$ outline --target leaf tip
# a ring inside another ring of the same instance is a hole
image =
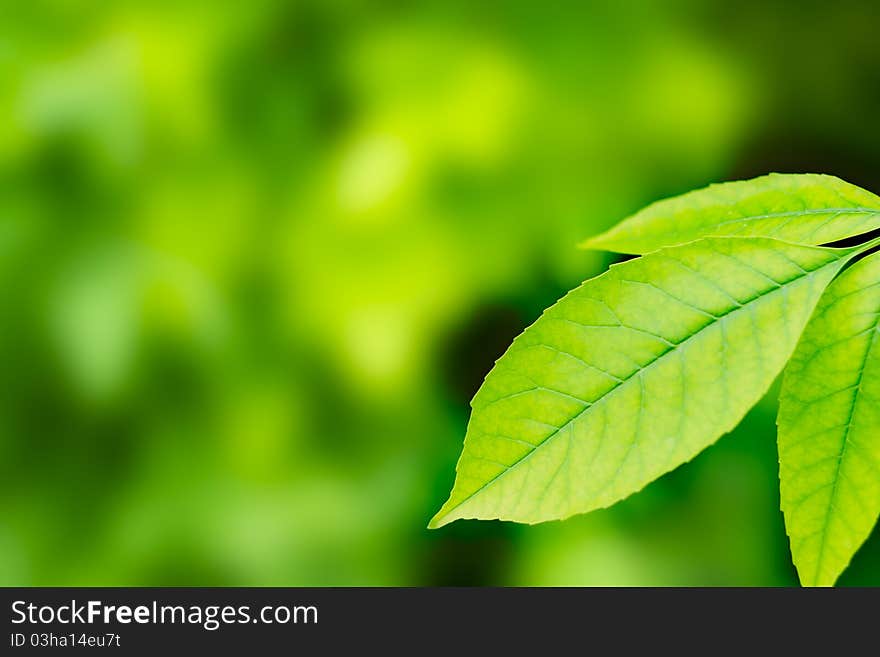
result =
[[[611,237],[612,231],[609,230],[592,236],[581,241],[577,244],[577,248],[584,250],[589,250],[606,251],[613,250],[613,247],[609,248],[608,238]]]
[[[427,525],[427,529],[438,529],[453,521],[455,518],[449,518],[445,509],[441,509],[431,519]]]
[[[427,526],[428,529],[438,529],[453,522],[462,518],[460,507],[460,500],[454,501],[452,495],[430,520]]]
[[[600,250],[599,244],[601,235],[597,235],[583,240],[577,244],[577,248],[583,250]]]

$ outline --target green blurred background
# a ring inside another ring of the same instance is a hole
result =
[[[796,583],[778,505],[773,397],[767,397],[735,431],[696,459],[610,510],[532,527],[496,522],[461,522],[431,533],[424,526],[449,491],[467,420],[469,399],[510,340],[565,291],[607,267],[613,256],[577,250],[576,243],[653,200],[712,182],[776,172],[828,172],[880,192],[880,54],[877,3],[637,1],[546,3],[277,2],[6,2],[0,13],[0,585],[788,585]],[[880,535],[874,534],[840,583],[880,584]]]

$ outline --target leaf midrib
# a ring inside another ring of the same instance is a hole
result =
[[[859,207],[833,208],[819,208],[760,214],[734,218],[710,225],[717,228],[731,224],[757,221],[767,219],[805,216],[812,215],[832,214],[836,215],[851,214],[880,215],[880,208]],[[589,239],[587,243],[601,244],[606,241],[601,234]],[[668,234],[668,228],[656,231],[659,233]],[[613,230],[607,235],[607,239],[614,239]],[[650,234],[637,238],[641,240],[650,239]],[[681,235],[685,231],[676,231],[676,235]],[[693,227],[697,230],[706,225]],[[619,225],[621,229],[624,225],[624,221]]]
[[[821,573],[827,542],[828,525],[830,524],[831,514],[838,491],[838,487],[842,465],[847,452],[847,448],[855,414],[860,401],[862,384],[868,360],[877,340],[877,336],[880,331],[880,315],[874,321],[873,332],[863,357],[855,386],[855,390],[846,421],[845,428],[840,450],[838,454],[831,493],[822,525],[820,547],[813,582],[818,582]]]
[[[778,291],[785,289],[794,282],[813,275],[825,268],[839,262],[839,258],[824,264],[813,270],[803,270],[803,273],[749,299],[719,315],[686,338],[663,351],[653,360],[625,377],[600,397],[566,421],[547,436],[534,448],[469,494],[440,517],[444,517],[486,489],[512,470],[526,461],[542,447],[547,444],[584,414],[600,403],[605,401],[633,378],[642,374],[669,354],[688,344],[692,340],[709,328],[722,322],[728,317],[738,312],[752,307],[754,303],[761,300]]]
[[[804,216],[809,215],[815,215],[832,214],[836,215],[845,214],[880,214],[880,208],[873,209],[859,206],[860,207],[834,208],[814,208],[799,210],[753,215],[727,220],[714,225],[720,226],[737,223],[767,219]]]

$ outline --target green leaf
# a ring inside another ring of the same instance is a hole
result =
[[[866,540],[880,513],[880,336],[877,329],[880,318],[880,253],[862,259],[843,272],[828,288],[807,326],[785,373],[780,401],[778,445],[779,449],[781,502],[794,561],[803,585],[833,585],[861,544]]]
[[[452,494],[428,526],[438,527],[460,518],[504,519],[531,523],[562,518],[612,504],[689,459],[732,428],[763,395],[786,362],[824,288],[853,251],[802,246],[762,238],[708,238],[622,263],[575,289],[550,308],[516,340],[491,371],[472,402],[473,408]]]
[[[801,244],[820,245],[863,234],[880,227],[880,197],[832,176],[813,174],[771,174],[750,180],[717,184],[676,197],[654,203],[609,230],[582,243],[582,247],[636,254],[648,253],[663,247],[681,244],[706,236],[730,235],[773,238]]]

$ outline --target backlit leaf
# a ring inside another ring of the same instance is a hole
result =
[[[785,374],[780,403],[779,422],[780,494],[794,562],[804,585],[832,585],[875,525],[880,509],[880,336],[877,329],[880,318],[880,254],[873,254],[849,267],[829,286],[807,326]]]
[[[769,238],[709,238],[667,249],[616,266],[570,292],[520,335],[491,371],[472,402],[472,412],[453,492],[429,526],[437,527],[460,518],[504,519],[532,523],[565,517],[612,504],[689,459],[736,426],[748,409],[762,397],[789,357],[823,290],[853,251],[793,245]]]
[[[706,236],[730,235],[773,238],[807,245],[823,245],[880,228],[880,197],[833,176],[813,174],[771,174],[750,180],[717,184],[679,196],[654,203],[605,232],[583,242],[582,247],[636,254],[648,253],[663,247],[684,243]]]

